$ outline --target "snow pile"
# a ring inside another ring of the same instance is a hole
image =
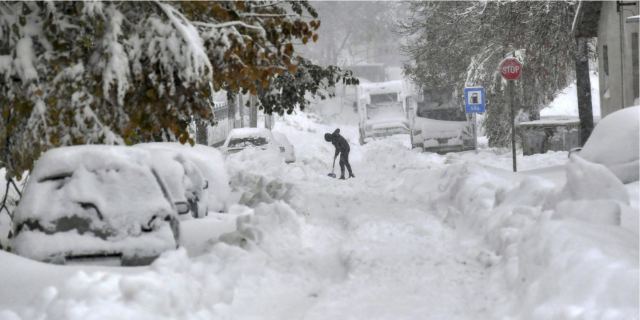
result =
[[[638,316],[638,282],[639,278],[637,228],[638,207],[630,208],[625,187],[604,167],[574,157],[567,166],[567,183],[561,191],[545,179],[528,176],[515,179],[510,173],[483,169],[475,165],[463,164],[451,166],[443,175],[440,197],[433,203],[436,209],[455,226],[481,235],[491,250],[487,253],[480,253],[477,258],[488,267],[493,266],[492,270],[495,281],[516,292],[503,311],[509,319],[631,319]]]
[[[639,180],[639,168],[640,146],[640,105],[623,109],[610,114],[600,121],[593,131],[591,135],[580,152],[580,157],[596,163],[602,164],[609,168],[620,180],[626,183]]]
[[[570,164],[567,168],[567,183],[557,198],[548,202],[547,206],[555,205],[556,217],[580,219],[584,221],[602,224],[620,225],[637,233],[638,216],[631,212],[629,197],[624,186],[609,170],[602,165],[588,162],[577,156],[572,156]]]
[[[269,149],[263,150],[250,148],[238,153],[229,155],[227,163],[227,168],[231,177],[231,181],[230,185],[238,203],[252,207],[254,207],[261,203],[272,203],[279,200],[290,201],[292,196],[295,193],[293,184],[283,181],[282,176],[291,170],[292,171],[300,172],[296,164],[286,165],[279,151]]]
[[[301,226],[301,222],[295,211],[284,202],[278,201],[271,204],[264,203],[257,205],[253,212],[238,217],[236,224],[236,230],[230,233],[221,236],[220,240],[229,244],[236,245],[245,248],[254,245],[258,245],[263,249],[279,255],[283,252],[287,252],[289,247],[299,245],[300,241]],[[275,232],[281,233],[277,236],[271,237],[264,235]],[[285,230],[288,232],[281,232]]]
[[[211,242],[205,253],[197,257],[190,258],[184,249],[166,253],[147,269],[131,274],[105,271],[79,272],[59,286],[46,288],[29,306],[19,310],[7,310],[0,312],[0,319],[33,319],[40,318],[65,319],[229,319],[300,319],[313,302],[321,288],[332,282],[332,274],[341,264],[336,260],[332,262],[322,261],[313,248],[304,247],[303,224],[297,214],[284,202],[262,204],[254,210],[245,207],[238,219],[238,230],[221,237],[222,241]]]

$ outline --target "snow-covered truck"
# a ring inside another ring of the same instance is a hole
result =
[[[429,89],[423,89],[421,101],[409,102],[408,112],[410,120],[411,136],[411,143],[413,148],[423,148],[424,151],[428,151],[442,153],[448,152],[472,150],[476,148],[476,137],[473,117],[466,114],[463,106],[460,106],[452,97],[451,90]]]
[[[382,137],[398,134],[409,134],[410,130],[410,126],[405,97],[405,91],[403,81],[399,80],[392,81],[365,83],[361,83],[358,88],[359,139],[361,144],[365,143],[367,138]]]

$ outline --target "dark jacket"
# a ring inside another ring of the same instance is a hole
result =
[[[336,156],[340,153],[344,154],[349,153],[350,149],[349,145],[346,139],[339,134],[340,130],[336,129],[331,135],[331,141],[334,146],[336,149],[335,156]]]

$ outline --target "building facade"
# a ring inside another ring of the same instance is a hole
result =
[[[639,28],[638,18],[640,1],[582,1],[579,5],[574,23],[574,34],[578,37],[597,37],[598,68],[599,78],[599,86],[601,113],[602,117],[622,108],[639,104],[640,89],[639,74]]]

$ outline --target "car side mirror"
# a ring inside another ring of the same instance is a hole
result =
[[[176,202],[175,204],[178,214],[181,215],[189,213],[190,210],[187,202],[182,201],[180,202]]]
[[[576,154],[580,152],[582,149],[582,147],[578,147],[570,149],[568,153],[568,157],[571,157],[572,154]]]
[[[204,182],[203,190],[204,190],[208,189],[209,185],[208,182],[209,181],[205,179]]]

